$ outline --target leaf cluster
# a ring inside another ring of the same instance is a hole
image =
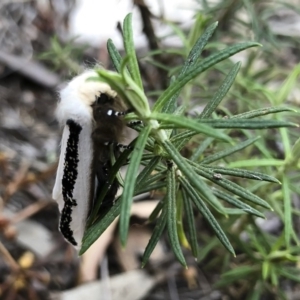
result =
[[[234,250],[222,227],[217,220],[214,214],[226,216],[247,214],[262,218],[265,217],[256,207],[272,209],[269,203],[249,190],[236,183],[234,178],[241,178],[255,180],[260,182],[279,183],[277,179],[271,176],[241,168],[229,168],[211,164],[231,156],[235,153],[257,142],[259,138],[246,138],[243,142],[235,141],[231,134],[232,130],[243,132],[256,129],[296,127],[294,123],[281,120],[271,120],[258,118],[265,115],[292,110],[279,106],[256,110],[220,119],[215,112],[220,103],[228,92],[238,74],[240,63],[234,64],[211,99],[207,103],[202,113],[194,119],[184,116],[184,107],[178,105],[178,96],[183,88],[205,71],[239,52],[260,45],[253,42],[240,43],[215,52],[204,58],[200,58],[204,48],[215,31],[217,23],[211,24],[195,42],[177,76],[173,78],[166,90],[162,92],[151,109],[144,91],[133,41],[131,18],[131,13],[124,19],[123,30],[124,46],[126,53],[125,58],[121,56],[110,39],[106,45],[117,73],[101,69],[97,70],[99,78],[93,79],[107,82],[135,111],[126,117],[128,121],[142,121],[142,125],[137,126],[138,136],[132,143],[133,151],[127,150],[116,160],[108,183],[103,189],[90,217],[80,253],[84,253],[112,222],[120,214],[119,227],[121,243],[125,245],[129,228],[130,210],[134,196],[151,190],[162,189],[166,194],[158,204],[149,219],[156,222],[152,236],[145,250],[142,261],[143,267],[166,228],[172,250],[182,265],[187,266],[181,248],[181,244],[188,244],[195,258],[200,258],[194,214],[194,210],[200,212],[219,240],[230,253],[234,255]],[[114,206],[107,211],[98,211],[111,182],[129,158],[129,162],[123,186],[123,193],[116,201]],[[185,157],[181,153],[195,135],[203,136],[203,143],[194,149],[192,155]],[[213,142],[221,143],[225,149],[203,157],[204,150]],[[186,228],[183,227],[183,217],[186,222]],[[140,165],[145,167],[139,172]]]

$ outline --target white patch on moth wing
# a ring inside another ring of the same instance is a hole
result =
[[[108,110],[107,113],[107,115],[110,115],[108,116],[112,115],[113,111],[112,110]]]
[[[59,207],[59,211],[61,212],[64,206],[64,201],[62,193],[62,181],[64,169],[65,156],[68,138],[70,133],[69,128],[68,126],[65,126],[63,130],[62,138],[61,143],[61,152],[60,154],[55,183],[52,194],[52,198],[56,201],[57,201]]]
[[[94,77],[97,77],[97,73],[93,70],[89,70],[72,79],[64,89],[60,93],[61,99],[58,105],[56,112],[57,119],[64,125],[68,119],[72,119],[80,125],[83,126],[91,123],[92,119],[92,109],[91,105],[95,102],[95,96],[99,96],[101,93],[105,93],[114,98],[117,94],[109,85],[103,82],[87,80]]]

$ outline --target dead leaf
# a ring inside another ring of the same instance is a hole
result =
[[[114,231],[118,221],[116,218],[114,221],[98,239],[82,256],[82,260],[80,268],[80,282],[86,282],[96,280],[99,267],[99,265],[103,259],[107,248],[111,242],[113,238]]]
[[[51,299],[54,300],[80,300],[84,299],[93,300],[121,300],[139,300],[146,296],[151,289],[162,279],[162,277],[152,276],[148,274],[145,270],[135,270],[118,275],[110,277],[109,280],[102,280],[85,284],[73,289],[63,292],[56,294],[52,294]]]
[[[82,257],[82,261],[80,269],[80,278],[81,282],[86,282],[98,279],[97,278],[98,270],[107,248],[110,244],[113,239],[114,235],[115,228],[118,221],[118,217],[106,230],[90,248],[84,253]],[[133,203],[131,211],[131,215],[134,215],[144,219],[148,218],[151,213],[156,206],[159,201],[140,201],[142,202]],[[143,245],[146,245],[145,241]]]
[[[145,227],[132,226],[129,231],[127,242],[125,249],[121,246],[119,238],[115,239],[114,245],[118,258],[119,262],[121,265],[124,271],[129,271],[140,268],[141,264],[141,258],[147,245],[152,234],[151,230],[149,228]],[[153,251],[149,260],[151,264],[159,263],[165,259],[165,252],[163,248],[163,245],[159,242]]]

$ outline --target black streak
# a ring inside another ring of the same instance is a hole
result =
[[[61,218],[59,227],[61,232],[64,236],[67,241],[76,246],[77,244],[73,236],[73,232],[70,227],[70,224],[72,220],[72,208],[77,205],[76,201],[73,197],[73,193],[75,184],[78,174],[78,151],[79,135],[82,129],[82,127],[73,120],[69,119],[66,123],[69,127],[70,134],[67,143],[64,166],[62,182],[62,191],[64,202],[65,202],[64,207],[61,213]]]
[[[114,98],[102,93],[97,97],[95,102],[92,106],[95,125],[92,136],[94,147],[94,162],[93,160],[94,173],[97,179],[96,190],[93,200],[97,201],[103,187],[107,183],[112,166],[110,158],[110,146],[111,144],[116,158],[118,157],[120,152],[116,145],[120,142],[125,125],[123,120],[118,117],[121,115],[126,114],[125,108],[120,98]],[[118,180],[115,178],[102,203],[101,208],[105,207],[108,208],[113,205],[119,186]],[[118,115],[114,113],[116,112],[122,112]],[[111,114],[107,113],[111,110]]]

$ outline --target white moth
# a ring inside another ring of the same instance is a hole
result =
[[[59,210],[61,214],[59,228],[65,239],[78,249],[80,249],[87,219],[92,207],[93,203],[101,188],[106,182],[110,165],[109,154],[109,144],[117,145],[122,134],[124,125],[122,120],[117,116],[124,115],[124,107],[121,100],[108,84],[102,82],[86,80],[89,78],[97,76],[96,72],[89,70],[71,80],[67,86],[60,93],[60,101],[57,108],[56,115],[58,120],[63,127],[63,131],[61,143],[61,150],[56,178],[52,196],[58,202]],[[106,196],[105,201],[113,201],[118,188],[118,183],[115,181]]]

